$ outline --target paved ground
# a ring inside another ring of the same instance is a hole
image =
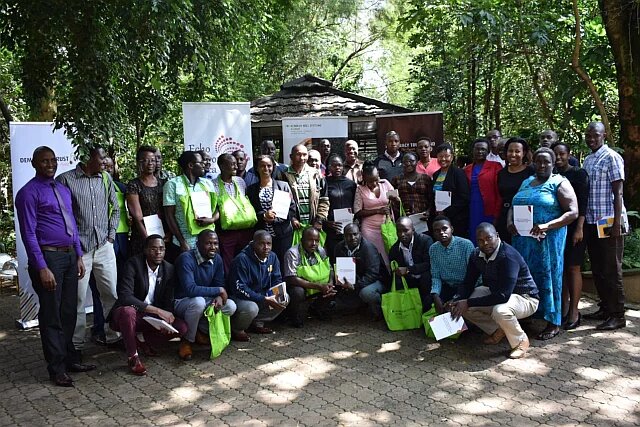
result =
[[[145,377],[134,377],[128,373],[123,352],[90,346],[85,357],[100,368],[88,374],[73,374],[77,387],[68,389],[52,386],[48,381],[37,330],[18,331],[12,322],[19,316],[17,296],[0,295],[0,425],[247,425],[251,426],[336,425],[599,425],[640,425],[640,311],[628,311],[629,327],[614,333],[597,333],[591,322],[550,342],[535,345],[527,359],[514,361],[506,359],[507,345],[494,347],[482,346],[480,334],[466,332],[459,341],[437,343],[427,340],[422,331],[388,332],[381,323],[370,325],[364,317],[347,317],[324,323],[311,320],[302,331],[278,324],[276,335],[255,337],[251,343],[233,344],[217,359],[209,362],[205,348],[197,348],[192,362],[184,363],[176,358],[177,343],[170,343],[161,357],[144,360],[150,373]],[[591,304],[585,299],[583,308]]]

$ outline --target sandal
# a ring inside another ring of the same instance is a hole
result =
[[[560,333],[560,330],[557,326],[555,329],[551,330],[544,330],[539,334],[536,337],[537,340],[549,340],[555,337]]]

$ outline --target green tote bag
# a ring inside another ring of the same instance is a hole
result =
[[[382,295],[382,309],[385,320],[389,329],[393,331],[416,329],[422,327],[422,304],[418,288],[409,288],[405,278],[401,277],[403,288],[402,290],[396,290],[396,276],[395,271],[398,267],[397,261],[392,261],[391,265],[392,271],[392,284],[390,292],[386,293]]]
[[[220,214],[220,222],[223,230],[239,230],[251,228],[257,223],[257,219],[255,210],[246,195],[241,194],[236,182],[232,182],[235,188],[235,197],[230,197],[225,189],[223,180],[219,176],[217,183],[219,192],[218,203]]]
[[[389,253],[390,249],[398,240],[395,221],[394,222],[393,214],[387,215],[385,221],[381,225],[381,232],[386,253]],[[402,203],[400,203],[400,216],[405,216],[405,212]]]
[[[207,317],[209,325],[209,334],[211,346],[211,359],[217,358],[230,343],[231,335],[230,317],[224,314],[219,310],[216,312],[213,305],[209,305],[205,311],[205,316]]]

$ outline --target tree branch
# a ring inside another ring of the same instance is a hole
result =
[[[580,65],[581,33],[581,22],[577,2],[577,0],[572,0],[572,7],[575,20],[575,43],[572,58],[571,66],[578,75],[586,84],[592,96],[601,116],[602,122],[605,128],[607,141],[611,146],[615,145],[608,118],[605,107],[592,80]]]

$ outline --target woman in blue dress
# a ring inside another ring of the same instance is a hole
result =
[[[508,217],[509,229],[515,232],[512,243],[527,263],[540,295],[539,307],[536,315],[547,320],[547,326],[536,338],[545,341],[556,336],[560,331],[562,312],[562,285],[564,252],[566,237],[566,226],[574,221],[578,216],[578,207],[576,195],[569,181],[560,175],[552,173],[556,160],[554,152],[548,148],[541,148],[534,153],[535,175],[526,179],[513,199],[512,206],[524,206],[528,205],[533,207],[533,227],[530,231],[532,236],[519,236],[515,230],[512,213]]]

